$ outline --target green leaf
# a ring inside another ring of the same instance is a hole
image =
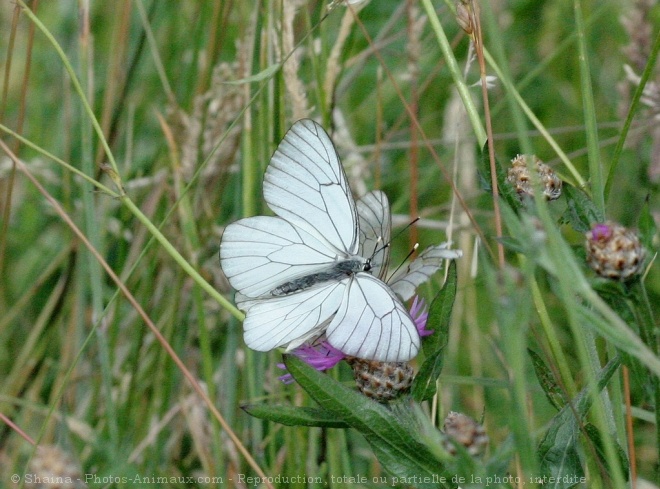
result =
[[[538,448],[538,452],[542,470],[555,481],[547,486],[554,489],[566,489],[576,486],[580,481],[575,479],[584,478],[584,471],[581,464],[577,448],[577,436],[579,432],[578,423],[570,409],[567,405],[554,419],[552,424]]]
[[[579,483],[579,478],[584,477],[584,472],[578,455],[577,442],[580,431],[579,424],[586,415],[592,403],[592,397],[588,391],[589,387],[585,387],[576,397],[572,404],[566,404],[562,409],[552,420],[550,426],[538,448],[538,453],[543,473],[548,476],[554,478],[555,482],[546,486],[555,489],[565,489],[573,487]],[[598,374],[597,391],[600,392],[607,384],[620,365],[620,358],[616,357],[607,364]]]
[[[587,423],[584,427],[586,434],[593,444],[599,458],[609,473],[610,469],[605,452],[605,451],[600,433],[596,427],[592,423]],[[626,480],[628,480],[629,466],[628,459],[625,452],[620,445],[613,439],[620,464],[620,470]]]
[[[298,407],[282,405],[262,404],[243,405],[241,407],[245,412],[255,417],[289,426],[302,426],[332,428],[348,428],[347,424],[339,420],[330,413],[322,409],[306,407]]]
[[[432,335],[424,339],[423,348],[426,358],[414,380],[411,391],[414,400],[421,401],[431,398],[436,392],[436,382],[442,370],[444,361],[443,352],[448,342],[452,310],[456,295],[457,287],[457,269],[455,261],[451,261],[449,265],[447,279],[443,287],[438,293],[430,305],[427,323],[427,329],[435,331]]]
[[[562,217],[561,222],[570,224],[576,231],[585,233],[591,229],[592,223],[606,221],[603,215],[597,208],[589,196],[583,191],[565,182],[562,190],[566,199],[567,204],[567,208]]]
[[[456,487],[451,484],[451,475],[447,473],[442,463],[425,444],[420,442],[421,434],[412,429],[409,423],[404,423],[388,408],[335,381],[326,375],[322,374],[293,355],[285,355],[284,362],[289,372],[309,395],[325,410],[361,433],[369,443],[385,471],[402,483],[425,489]]]
[[[649,197],[647,196],[645,203],[641,211],[638,224],[640,236],[640,240],[643,246],[649,251],[653,249],[653,240],[657,232],[655,221],[650,211],[649,201]]]
[[[222,84],[233,85],[240,85],[255,82],[262,81],[270,78],[278,71],[279,71],[282,65],[279,62],[268,67],[260,72],[256,74],[242,79],[229,81],[223,81]]]
[[[430,355],[444,348],[447,343],[453,305],[456,297],[457,287],[457,266],[455,261],[451,259],[447,272],[447,278],[445,283],[431,303],[426,328],[435,332],[424,339],[422,347],[425,354]]]
[[[433,397],[437,391],[436,382],[440,375],[444,364],[443,352],[440,350],[427,357],[414,378],[411,390],[411,395],[418,403]]]
[[[548,367],[543,360],[537,353],[530,349],[528,349],[537,378],[549,401],[556,409],[561,410],[567,402],[563,392],[557,383],[553,372]]]

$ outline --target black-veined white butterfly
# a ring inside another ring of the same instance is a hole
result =
[[[410,315],[396,294],[404,301],[413,296],[415,288],[439,268],[443,259],[461,257],[460,251],[447,249],[446,245],[428,248],[388,285],[381,280],[387,270],[391,221],[387,197],[380,191],[371,192],[355,203],[335,147],[321,126],[310,120],[300,120],[293,125],[280,143],[266,170],[263,187],[265,201],[276,216],[259,216],[242,219],[227,226],[223,236],[220,251],[221,266],[230,283],[237,290],[236,305],[247,314],[243,326],[246,346],[258,351],[267,351],[280,347],[294,348],[323,334],[331,345],[350,356],[380,361],[407,361],[416,356],[420,345],[419,334]]]

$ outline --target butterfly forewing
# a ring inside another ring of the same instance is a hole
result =
[[[220,253],[222,268],[230,283],[234,288],[248,297],[254,298],[270,294],[275,288],[288,281],[313,273],[327,269],[333,262],[336,255],[334,250],[328,248],[327,242],[318,240],[316,237],[280,218],[268,216],[257,216],[240,220],[229,225],[224,232]]]
[[[358,249],[358,222],[356,206],[334,145],[321,126],[309,119],[296,122],[287,133],[275,152],[267,169],[264,179],[264,197],[268,205],[276,214],[289,222],[326,241],[345,256],[356,253]]]

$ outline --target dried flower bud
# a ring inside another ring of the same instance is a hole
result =
[[[519,155],[511,161],[511,168],[508,169],[506,181],[513,186],[521,199],[525,196],[533,197],[534,193],[533,186],[526,161],[527,155]],[[546,200],[556,200],[561,195],[562,181],[549,166],[545,164],[534,155],[532,156],[543,191]]]
[[[79,465],[72,456],[57,446],[53,445],[44,445],[38,447],[36,452],[29,465],[30,471],[34,478],[35,482],[26,483],[26,487],[34,489],[79,489],[87,487],[82,481],[83,475]]]
[[[466,33],[471,36],[474,32],[473,18],[471,14],[472,11],[466,0],[459,0],[456,5],[456,18],[459,25]]]
[[[444,431],[447,436],[464,447],[471,456],[479,456],[484,453],[489,441],[489,439],[483,427],[472,418],[464,414],[451,411],[447,416],[444,423]],[[455,446],[448,441],[445,445],[445,449],[454,456],[456,452]]]
[[[388,402],[398,397],[410,388],[414,374],[412,366],[406,362],[380,362],[355,358],[351,357],[347,361],[353,370],[355,380],[359,390],[362,394],[379,402]]]
[[[587,264],[601,277],[624,281],[640,273],[645,257],[645,251],[641,244],[638,236],[632,231],[618,224],[609,222],[592,225],[592,230],[586,233]]]

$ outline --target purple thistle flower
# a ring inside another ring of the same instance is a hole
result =
[[[592,226],[591,234],[592,238],[598,241],[601,241],[610,239],[613,233],[612,227],[606,223],[599,223]]]
[[[345,358],[345,354],[339,350],[331,346],[327,341],[324,341],[316,346],[308,345],[303,345],[293,351],[292,353],[309,365],[320,371],[323,371],[333,367],[338,363]],[[293,377],[289,374],[278,377],[283,383],[288,384],[293,382]],[[276,366],[286,371],[285,365],[281,363]]]
[[[426,329],[426,325],[428,317],[428,311],[426,308],[425,302],[423,298],[420,299],[419,296],[415,296],[413,303],[410,309],[410,312],[419,334],[422,337],[431,335],[435,331]]]

